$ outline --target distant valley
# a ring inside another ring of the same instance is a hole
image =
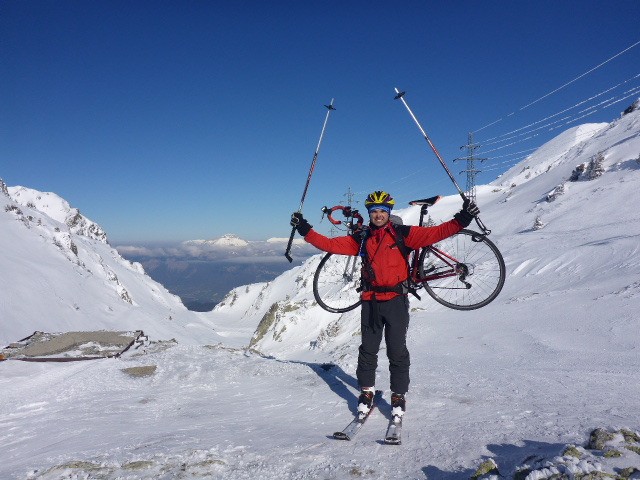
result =
[[[128,260],[142,264],[146,272],[150,277],[164,286],[172,293],[179,296],[184,304],[189,310],[202,312],[211,310],[229,291],[238,286],[261,282],[269,282],[285,271],[296,265],[300,265],[308,256],[295,259],[292,265],[283,257],[260,258],[258,262],[248,258],[215,260],[203,259],[140,256],[130,252],[122,251],[122,256]]]

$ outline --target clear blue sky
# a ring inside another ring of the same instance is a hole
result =
[[[640,44],[611,59],[639,41],[640,1],[466,1],[452,2],[312,1],[56,1],[6,0],[0,4],[0,176],[10,186],[21,185],[61,195],[107,231],[112,244],[211,238],[232,232],[250,240],[289,236],[289,214],[297,209],[329,101],[334,97],[337,110],[331,115],[303,212],[313,224],[320,220],[320,207],[339,203],[349,188],[361,199],[369,190],[388,189],[402,205],[414,198],[455,192],[401,103],[393,100],[395,86],[407,91],[407,100],[456,175],[464,163],[451,163],[473,130],[479,143],[546,118],[615,86],[584,106],[622,97],[640,83]],[[488,153],[478,183],[487,183],[524,155],[515,153],[534,148],[571,125],[612,120],[640,94],[608,107],[594,107],[593,114],[550,132],[545,129],[529,142],[524,134],[510,147]],[[523,109],[521,108],[570,82],[567,86]],[[574,115],[579,107],[553,119]],[[604,65],[572,81],[610,58]],[[465,176],[457,177],[464,189]]]

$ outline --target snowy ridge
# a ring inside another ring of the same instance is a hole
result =
[[[100,226],[83,216],[77,208],[72,208],[67,201],[55,194],[50,192],[43,192],[23,187],[9,187],[8,193],[12,200],[18,204],[25,207],[30,207],[69,227],[70,232],[100,241],[106,244],[107,240],[106,234]]]
[[[7,187],[0,196],[0,222],[3,234],[0,239],[0,268],[3,273],[0,283],[4,301],[0,305],[1,330],[0,341],[3,345],[27,336],[35,331],[60,331],[98,329],[134,330],[141,329],[156,339],[178,338],[193,342],[195,332],[202,338],[217,338],[211,325],[206,323],[196,314],[187,310],[179,299],[145,274],[141,265],[124,260],[107,242],[105,233],[99,225],[87,219],[57,195],[20,187]]]
[[[609,125],[605,123],[581,125],[570,129],[562,133],[536,150],[535,152],[500,176],[490,184],[505,187],[522,184],[529,180],[547,172],[574,157],[576,146],[578,151],[582,145]]]

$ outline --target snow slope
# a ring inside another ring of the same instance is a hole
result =
[[[482,219],[493,231],[491,237],[504,254],[508,275],[503,292],[492,304],[472,312],[450,311],[427,298],[413,302],[408,344],[412,355],[412,381],[402,447],[380,444],[390,411],[387,363],[382,350],[377,387],[385,390],[385,400],[353,443],[330,439],[332,432],[346,425],[356,404],[355,368],[358,343],[358,311],[340,315],[325,313],[314,304],[310,283],[319,255],[270,282],[235,288],[213,312],[174,320],[186,341],[160,342],[120,359],[77,364],[31,364],[14,361],[0,362],[0,478],[81,478],[454,479],[469,479],[484,460],[492,459],[504,478],[576,478],[599,471],[627,478],[640,478],[639,419],[640,405],[640,367],[638,317],[640,302],[640,211],[640,112],[635,111],[608,125],[586,125],[562,134],[491,184],[477,190]],[[1,266],[16,274],[21,268],[51,275],[50,269],[27,261],[37,247],[48,251],[34,258],[73,273],[57,278],[58,292],[79,287],[73,276],[91,279],[68,252],[50,244],[53,233],[29,240],[26,232],[39,228],[2,208],[0,218],[13,240],[2,239],[2,252],[19,252],[24,266],[17,267],[3,254]],[[156,339],[174,338],[159,312],[178,311],[174,303],[162,310],[144,294],[153,283],[143,275],[126,277],[126,267],[117,267],[118,277],[138,306],[124,305],[105,275],[99,274],[103,288],[91,304],[109,305],[127,318],[151,323],[150,309],[159,323]],[[604,174],[589,181],[585,175],[569,182],[575,168],[600,154],[604,154]],[[448,197],[430,211],[434,221],[447,220],[460,207],[460,198]],[[38,301],[40,311],[75,311],[66,304],[79,299],[49,295]],[[6,328],[7,299],[22,292],[31,283],[3,281],[2,331]],[[587,443],[591,430],[600,427],[616,433],[600,442]],[[195,339],[191,325],[212,325],[215,332]],[[415,222],[419,213],[412,207],[399,211],[406,224]],[[76,318],[96,327],[84,311],[95,308],[83,303]],[[106,327],[114,314],[95,315]],[[67,328],[58,319],[49,327]],[[71,237],[76,244],[85,246],[85,240]]]
[[[6,187],[3,182],[0,194],[0,252],[0,261],[2,301],[0,305],[0,343],[4,346],[37,331],[64,331],[90,329],[141,330],[155,338],[174,338],[187,342],[213,341],[218,338],[209,322],[183,306],[179,299],[145,274],[141,266],[124,260],[107,242],[104,231],[57,195],[21,187]]]

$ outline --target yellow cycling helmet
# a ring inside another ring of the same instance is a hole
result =
[[[365,206],[369,212],[370,211],[376,209],[382,209],[390,212],[394,205],[395,205],[395,201],[392,196],[388,193],[383,191],[374,191],[368,195],[365,201]]]

